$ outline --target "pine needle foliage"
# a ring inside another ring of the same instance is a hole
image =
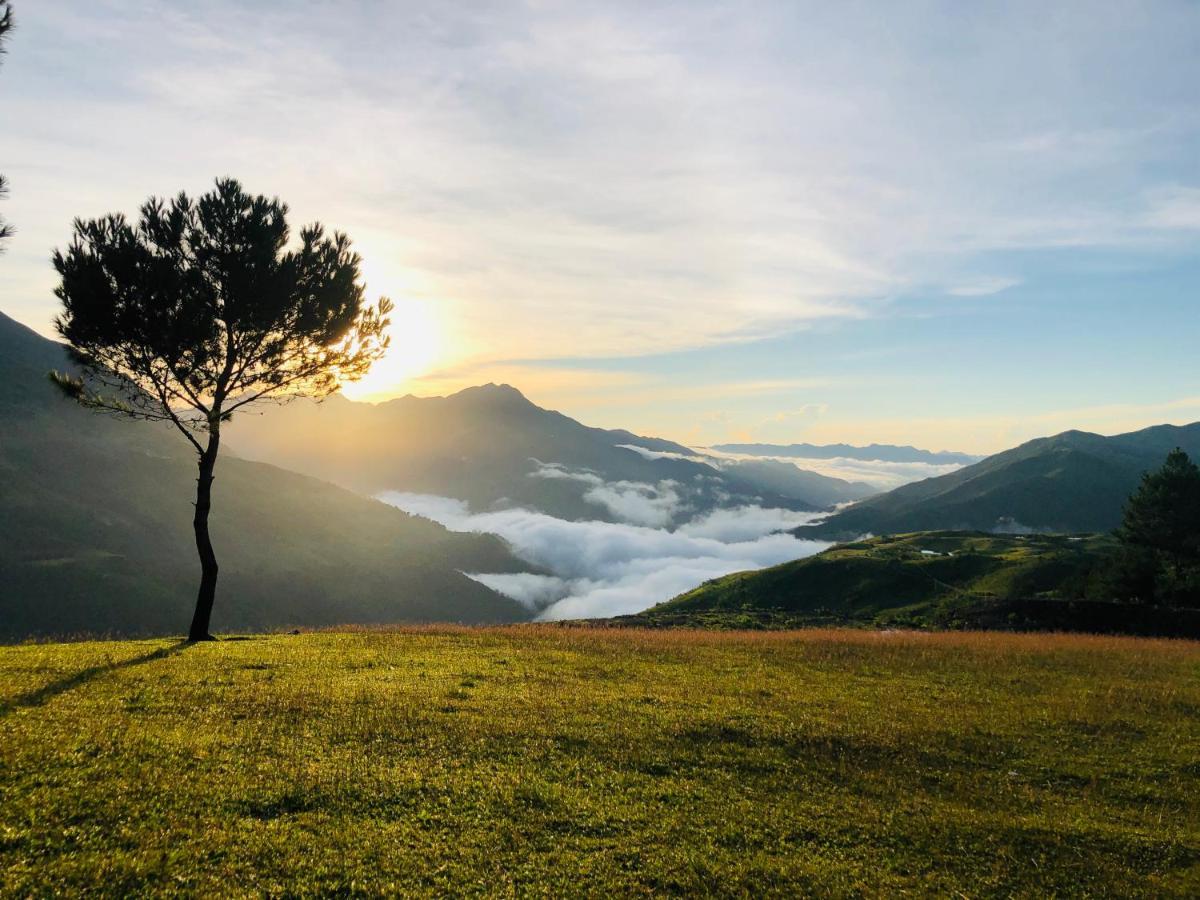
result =
[[[207,535],[209,492],[220,441],[220,427],[236,411],[259,402],[327,396],[345,382],[360,379],[388,348],[389,299],[366,305],[359,258],[346,235],[315,224],[302,228],[294,245],[287,219],[288,207],[276,198],[248,194],[235,179],[221,178],[213,190],[194,199],[183,193],[169,201],[151,197],[142,207],[136,224],[119,213],[74,222],[74,236],[66,251],[55,251],[52,261],[61,281],[55,292],[64,308],[55,323],[78,365],[78,373],[51,372],[51,379],[71,398],[90,409],[122,417],[172,423],[197,452],[199,471],[195,524],[204,577],[191,637],[204,639],[216,580],[216,564]]]

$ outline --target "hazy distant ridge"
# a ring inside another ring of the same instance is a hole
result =
[[[828,459],[843,458],[867,461],[969,465],[978,461],[983,457],[950,451],[931,451],[908,446],[876,444],[857,446],[846,444],[817,445],[805,443],[786,444],[750,443],[714,444],[713,449],[723,452],[768,457],[789,457],[811,459]]]

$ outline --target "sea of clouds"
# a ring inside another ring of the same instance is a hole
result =
[[[725,463],[749,461],[773,461],[793,465],[799,469],[853,482],[863,482],[885,491],[916,481],[948,474],[963,467],[959,463],[898,462],[881,460],[865,460],[841,457],[823,458],[811,458],[757,454],[735,453],[705,447],[693,455],[666,451],[657,451],[631,444],[620,444],[622,448],[635,452],[647,459],[683,459],[705,464],[719,470]]]
[[[491,533],[505,540],[517,556],[546,574],[508,574],[468,573],[472,578],[523,604],[543,620],[601,617],[639,612],[719,576],[738,571],[756,569],[815,554],[828,547],[828,543],[798,539],[785,531],[820,519],[821,514],[751,506],[713,510],[669,531],[656,503],[661,485],[648,492],[645,485],[603,482],[600,478],[586,488],[601,491],[596,500],[616,514],[622,509],[631,522],[570,521],[522,508],[472,512],[464,501],[439,496],[395,491],[379,494],[379,499],[412,514],[429,518],[454,531]],[[540,464],[541,477],[561,477],[547,474],[547,464]]]
[[[791,464],[800,469],[853,482],[864,482],[884,491],[889,491],[908,483],[949,474],[962,468],[962,464],[952,463],[903,462],[880,460],[866,460],[838,457],[819,459],[785,456],[755,455],[726,452],[704,447],[704,453],[710,457],[708,462],[719,467],[721,460],[740,461],[760,461],[767,460]]]

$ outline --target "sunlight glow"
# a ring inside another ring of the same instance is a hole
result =
[[[430,303],[422,300],[401,297],[395,299],[395,310],[390,314],[391,324],[389,329],[390,345],[386,356],[374,365],[364,379],[343,385],[342,391],[349,399],[360,401],[375,401],[387,399],[405,393],[405,384],[411,379],[426,372],[440,360],[444,348],[443,331],[439,319]]]

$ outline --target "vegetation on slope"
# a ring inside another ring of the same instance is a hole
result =
[[[1183,642],[1036,635],[809,632],[784,634],[618,631],[523,626],[518,628],[258,637],[180,649],[163,641],[0,647],[0,896],[158,894],[247,895],[683,895],[1194,896],[1200,889],[1200,645]]]
[[[1110,537],[1047,535],[1014,536],[953,532],[925,532],[877,538],[837,546],[816,556],[758,571],[738,573],[716,579],[642,614],[620,620],[633,625],[689,625],[713,627],[789,627],[838,623],[890,627],[977,627],[1017,629],[1040,628],[1200,635],[1200,614],[1186,610],[1163,611],[1139,605],[1095,601],[1103,587],[1116,541]]]

